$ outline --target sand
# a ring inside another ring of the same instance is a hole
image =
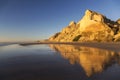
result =
[[[24,46],[33,45],[47,44],[61,44],[72,45],[79,46],[90,47],[103,49],[112,51],[116,52],[120,52],[120,42],[104,42],[100,43],[96,42],[36,42],[32,43],[21,43],[20,45]]]

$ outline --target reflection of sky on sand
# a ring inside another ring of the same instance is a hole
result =
[[[10,44],[12,45],[8,45],[0,46],[0,59],[11,57],[15,56],[13,57],[18,56],[19,56],[23,55],[21,56],[26,55],[30,55],[34,53],[34,54],[49,54],[49,51],[53,51],[46,45],[35,45],[24,47],[26,46],[21,46],[18,44]],[[46,51],[46,49],[47,49],[47,50]],[[48,53],[47,52],[48,50]],[[39,53],[39,52],[40,52],[41,53]],[[45,53],[45,52],[46,52],[47,53]]]
[[[110,51],[100,49],[87,47],[81,47],[70,45],[52,45],[51,43],[50,47],[56,51],[60,52],[61,56],[64,58],[69,60],[71,64],[75,64],[76,63],[80,64],[82,68],[83,68],[86,73],[87,76],[92,76],[94,74],[103,72],[104,70],[111,66],[113,66],[111,65],[115,63],[119,64],[120,62],[120,54]]]

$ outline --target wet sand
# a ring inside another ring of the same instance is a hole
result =
[[[114,52],[114,51],[118,51],[119,52],[119,45],[120,43],[79,43],[75,42],[69,43],[61,43],[49,42],[45,43],[41,42],[42,43],[25,43],[20,45],[16,44],[5,46],[1,46],[0,55],[0,80],[120,80],[120,75],[119,77],[120,71],[120,53]],[[113,51],[109,51],[95,48],[90,48],[92,47],[96,47],[106,49],[113,50]]]
[[[32,43],[21,43],[20,45],[26,46],[33,45],[46,44],[63,44],[72,45],[81,46],[90,47],[103,49],[112,51],[116,52],[120,52],[120,42],[99,42],[101,43],[95,42],[36,42]]]

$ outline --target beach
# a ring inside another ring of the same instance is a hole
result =
[[[46,44],[61,44],[74,45],[79,46],[90,47],[102,49],[113,51],[118,52],[120,52],[120,42],[99,42],[101,43],[97,42],[34,42],[32,43],[20,43],[20,45],[28,46],[29,45],[33,45]]]

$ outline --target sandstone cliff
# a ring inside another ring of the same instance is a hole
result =
[[[85,14],[82,19],[78,22],[77,23],[73,21],[71,22],[70,23],[68,26],[64,28],[61,32],[57,33],[51,37],[50,36],[49,41],[65,42],[79,41],[82,42],[88,41],[92,42],[90,41],[104,42],[119,41],[120,39],[120,19],[119,19],[116,21],[112,21],[104,16],[104,15],[101,14],[90,10],[86,10]]]

